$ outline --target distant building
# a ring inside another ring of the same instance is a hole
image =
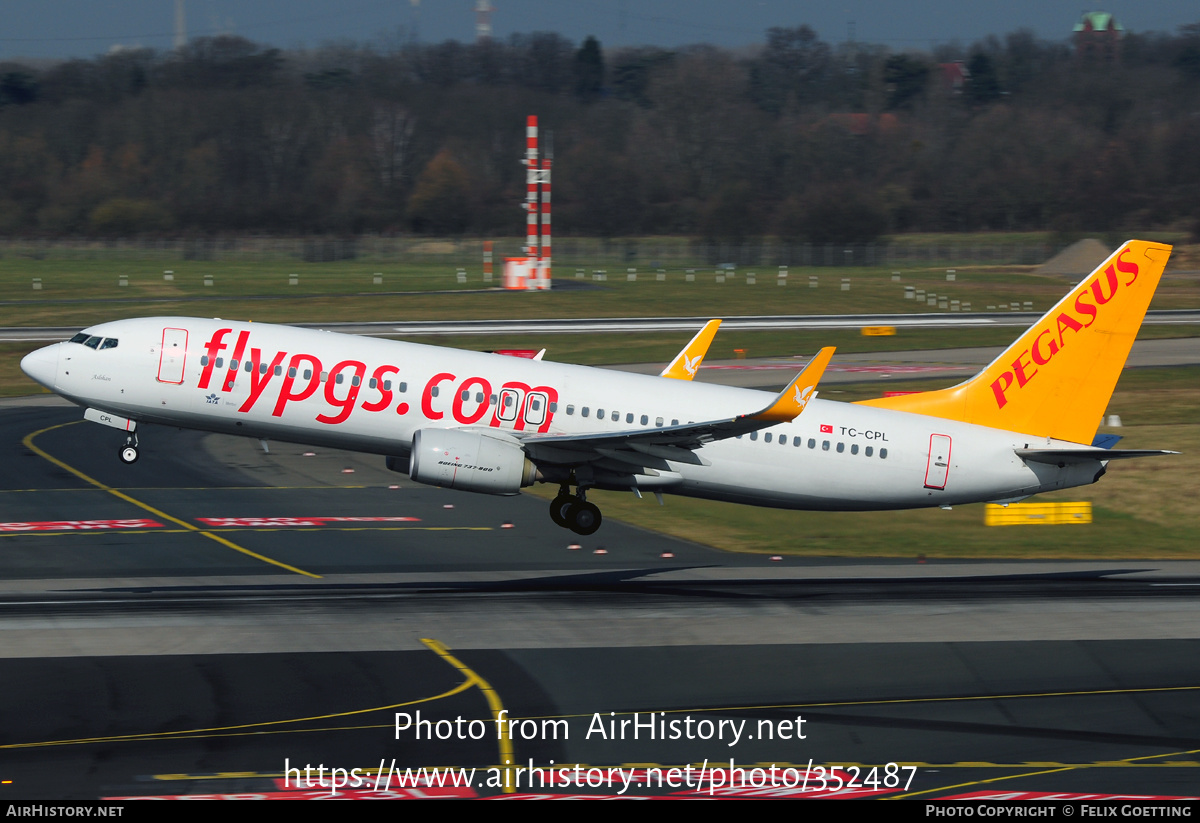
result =
[[[1107,12],[1094,11],[1084,13],[1074,28],[1074,40],[1076,57],[1082,60],[1101,62],[1117,62],[1120,58],[1121,41],[1124,34],[1124,27],[1116,21],[1113,15]]]
[[[938,76],[943,90],[951,94],[961,94],[970,79],[970,72],[962,61],[947,62],[938,64]]]

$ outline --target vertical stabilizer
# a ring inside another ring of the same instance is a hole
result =
[[[1168,245],[1135,240],[1127,242],[1022,335],[1014,344],[972,379],[949,389],[862,402],[866,405],[938,417],[1083,444],[1091,444],[1172,250]]]

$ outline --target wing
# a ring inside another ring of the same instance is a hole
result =
[[[690,380],[694,378],[707,351],[722,321],[718,319],[709,321],[692,339],[660,374],[660,376],[676,379]]]
[[[681,425],[598,433],[570,434],[535,434],[522,438],[521,444],[533,462],[575,467],[590,464],[600,470],[630,475],[635,473],[656,475],[658,470],[671,470],[667,460],[696,465],[709,465],[696,451],[706,444],[787,422],[796,418],[816,395],[816,387],[834,351],[833,346],[821,350],[770,404],[755,412],[735,417]]]

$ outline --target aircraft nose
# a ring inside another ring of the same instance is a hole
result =
[[[20,364],[22,371],[31,378],[46,387],[53,389],[56,381],[58,366],[59,343],[38,349],[26,355],[22,360]]]

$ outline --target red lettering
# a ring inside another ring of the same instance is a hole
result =
[[[464,381],[456,392],[452,408],[452,414],[458,422],[469,425],[478,422],[487,412],[489,408],[489,399],[491,392],[491,385],[487,380],[481,377],[471,377]],[[464,404],[469,401],[463,399],[463,395],[467,394],[469,399],[470,390],[471,386],[479,386],[483,397],[483,401],[478,403],[475,411],[469,415],[464,414]]]
[[[1032,360],[1039,365],[1044,365],[1058,352],[1059,348],[1057,342],[1051,337],[1048,348],[1048,353],[1043,354],[1040,348],[1040,342],[1044,336],[1048,336],[1052,334],[1049,329],[1045,329],[1038,334],[1032,348]]]
[[[342,408],[336,416],[329,416],[322,414],[317,415],[316,421],[328,424],[338,424],[347,419],[352,412],[358,396],[366,369],[365,363],[358,361],[348,360],[337,363],[330,371],[325,386],[324,394],[327,402],[332,406]],[[339,399],[336,395],[337,378],[342,377],[342,372],[351,368],[353,372],[348,379],[341,382],[349,383],[346,397]]]
[[[455,380],[455,375],[451,373],[438,373],[432,377],[425,387],[421,400],[422,412],[427,419],[434,420],[442,419],[445,413],[436,411],[432,407],[431,402],[434,390],[442,383],[448,380]]]
[[[400,368],[390,365],[384,365],[375,369],[371,378],[376,381],[376,388],[380,393],[380,400],[371,402],[366,402],[361,406],[364,410],[372,412],[382,411],[390,405],[393,395],[391,388],[385,388],[384,374],[398,374]]]
[[[1085,302],[1086,291],[1081,291],[1077,297],[1075,304],[1075,310],[1082,315],[1089,315],[1092,319],[1085,323],[1084,327],[1090,327],[1097,317],[1098,313],[1097,307]]]
[[[230,361],[230,365],[224,382],[222,387],[222,391],[228,391],[232,390],[236,376],[237,370],[240,364],[249,335],[249,331],[243,331],[239,333],[235,348]]]
[[[1000,377],[991,384],[997,403],[998,408],[1003,408],[1007,401],[1005,395],[1005,393],[1012,384],[1013,380],[1013,373],[1005,371],[1000,376]]]
[[[1122,261],[1123,255],[1131,251],[1127,246],[1118,256],[1116,266],[1117,270],[1123,273],[1133,274],[1132,278],[1124,283],[1125,287],[1131,285],[1136,279],[1139,273],[1139,266],[1135,263]]]
[[[286,355],[285,351],[276,354],[265,373],[260,373],[260,349],[254,347],[251,351],[251,391],[249,396],[239,409],[240,412],[246,412],[250,410],[261,395],[275,374],[275,370],[282,362]]]
[[[1066,344],[1063,337],[1064,327],[1065,327],[1077,332],[1084,328],[1082,324],[1065,312],[1061,312],[1058,316],[1056,320],[1059,348]]]
[[[314,356],[306,354],[296,354],[290,360],[288,370],[283,381],[277,402],[272,412],[272,416],[281,417],[288,401],[302,401],[308,398],[315,392],[318,385],[321,368],[321,361]],[[292,391],[296,376],[301,374],[299,367],[306,362],[311,368],[307,377],[301,378],[307,381],[303,389],[297,394]]]
[[[1017,359],[1013,362],[1013,368],[1016,375],[1019,387],[1023,388],[1032,377],[1038,373],[1036,369],[1031,373],[1026,376],[1025,368],[1031,364],[1022,360],[1030,354],[1028,349],[1019,355]]]
[[[1097,277],[1091,284],[1091,291],[1096,300],[1097,305],[1103,305],[1110,301],[1115,295],[1118,285],[1115,268],[1110,265],[1104,271],[1109,287],[1109,292],[1107,296],[1103,293],[1104,291],[1101,278]]]
[[[231,328],[216,330],[212,337],[205,345],[207,356],[207,361],[203,368],[198,388],[207,389],[209,386],[217,355],[221,351],[227,348],[223,342],[224,337],[231,332]]]

